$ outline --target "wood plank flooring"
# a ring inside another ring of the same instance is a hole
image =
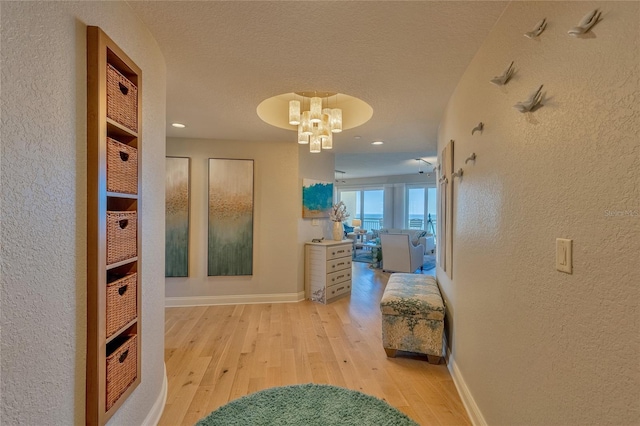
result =
[[[399,355],[393,359],[387,358],[381,343],[381,320],[379,302],[390,274],[369,268],[367,264],[354,262],[352,295],[327,305],[305,301],[297,303],[166,308],[165,325],[165,358],[168,380],[168,395],[160,425],[192,425],[213,410],[234,399],[265,388],[294,384],[317,383],[336,385],[363,392],[385,400],[422,425],[466,425],[470,423],[444,361],[439,365],[428,364],[425,357]],[[433,270],[422,273],[434,274]]]

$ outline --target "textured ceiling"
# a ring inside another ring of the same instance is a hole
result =
[[[351,158],[361,159],[392,152],[420,153],[425,156],[435,155],[437,130],[443,109],[467,66],[506,6],[507,2],[453,1],[438,2],[310,1],[291,2],[201,1],[129,1],[130,6],[150,30],[164,53],[167,65],[167,123],[180,122],[188,126],[184,129],[167,128],[167,136],[265,142],[297,139],[295,132],[276,128],[261,121],[256,112],[257,105],[268,97],[293,91],[335,91],[360,98],[373,107],[373,116],[366,125],[334,135],[334,151],[339,159],[342,154],[362,154]],[[370,167],[368,172],[347,171],[351,177],[371,176]],[[384,140],[383,146],[371,146],[373,140]],[[389,170],[388,174],[407,174]]]

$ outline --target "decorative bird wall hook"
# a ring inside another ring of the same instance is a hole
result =
[[[490,80],[491,83],[500,86],[505,85],[509,80],[512,76],[514,72],[514,67],[513,69],[514,62],[512,61],[508,68],[504,70],[503,74],[499,76],[497,76]]]
[[[542,94],[541,90],[543,87],[543,85],[539,85],[541,86],[536,90],[530,94],[529,98],[524,101],[516,103],[513,107],[523,113],[532,111],[533,110],[540,105],[542,98]]]
[[[480,122],[474,129],[473,127],[471,134],[473,135],[476,131],[480,131],[482,133],[484,126],[483,122]]]
[[[462,177],[463,175],[463,170],[464,169],[460,168],[459,169],[451,174],[451,177],[452,179],[456,177]]]
[[[571,28],[568,32],[569,35],[574,36],[578,36],[583,34],[589,31],[600,19],[602,13],[597,9],[595,9],[590,12],[586,14],[576,27]]]
[[[524,36],[533,39],[537,37],[543,32],[547,25],[546,18],[543,18],[542,20],[537,23],[535,27],[531,31],[524,33]]]

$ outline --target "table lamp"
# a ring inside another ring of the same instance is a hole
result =
[[[352,226],[356,229],[358,229],[361,225],[361,220],[359,219],[352,219]]]

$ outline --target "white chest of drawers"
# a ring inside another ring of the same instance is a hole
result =
[[[306,243],[305,250],[305,289],[307,298],[317,302],[329,303],[340,297],[350,295],[352,283],[352,254],[353,246],[350,240],[344,241],[329,241],[318,243]]]

